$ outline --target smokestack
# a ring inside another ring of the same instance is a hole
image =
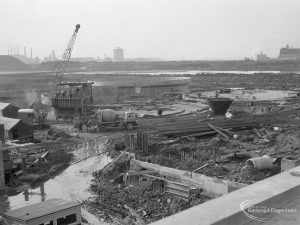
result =
[[[26,47],[24,47],[24,57],[26,57],[27,59]]]
[[[33,56],[32,55],[32,47],[31,50],[31,61]]]
[[[8,48],[8,55],[10,55],[10,52]]]
[[[19,56],[19,49],[17,49],[17,53]]]

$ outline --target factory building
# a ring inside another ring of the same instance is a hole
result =
[[[280,53],[278,59],[279,60],[300,60],[300,49],[298,48],[293,48],[288,45],[287,46],[280,49]]]
[[[124,50],[118,47],[117,48],[113,50],[113,60],[116,61],[123,61],[124,59]]]
[[[265,54],[261,51],[260,54],[257,54],[256,58],[257,56],[257,61],[261,61],[259,62],[263,61],[267,61],[271,59]]]

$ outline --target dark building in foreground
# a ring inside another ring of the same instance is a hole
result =
[[[16,119],[5,117],[0,117],[0,124],[4,124],[5,135],[5,139],[11,139],[28,138],[32,138],[33,136],[33,127],[25,123],[20,119]]]
[[[0,116],[4,117],[13,118],[18,118],[18,112],[19,108],[9,103],[0,102]]]
[[[6,103],[0,102],[0,124],[4,125],[4,135],[5,139],[10,139],[29,138],[33,138],[33,113],[34,113],[32,109],[20,109],[19,111],[19,108],[9,103]]]

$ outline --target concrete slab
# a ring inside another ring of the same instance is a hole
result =
[[[169,180],[172,180],[190,185],[194,187],[199,187],[204,189],[204,191],[209,193],[214,196],[218,196],[225,195],[232,191],[247,185],[238,183],[207,176],[200,174],[192,172],[162,166],[137,160],[131,160],[131,167],[138,166],[156,171],[160,176],[172,178]]]

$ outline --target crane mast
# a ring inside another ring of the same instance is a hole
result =
[[[56,86],[61,86],[59,85],[62,81],[63,77],[66,70],[71,57],[72,51],[74,46],[78,31],[80,27],[80,24],[77,24],[74,31],[72,36],[68,43],[68,44],[63,55],[61,60],[60,60],[56,74],[56,78],[55,82]]]
[[[63,87],[61,85],[63,78],[65,72],[68,66],[68,64],[70,60],[72,52],[80,25],[81,24],[77,24],[71,38],[68,43],[61,60],[60,60],[57,68],[56,75],[54,82],[55,87],[54,89],[59,89],[60,91]],[[41,125],[45,124],[46,119],[52,105],[51,98],[51,94],[43,93],[35,99],[35,100],[31,106],[32,109],[34,109],[35,119],[34,119],[37,124]],[[53,92],[53,88],[50,92]]]

